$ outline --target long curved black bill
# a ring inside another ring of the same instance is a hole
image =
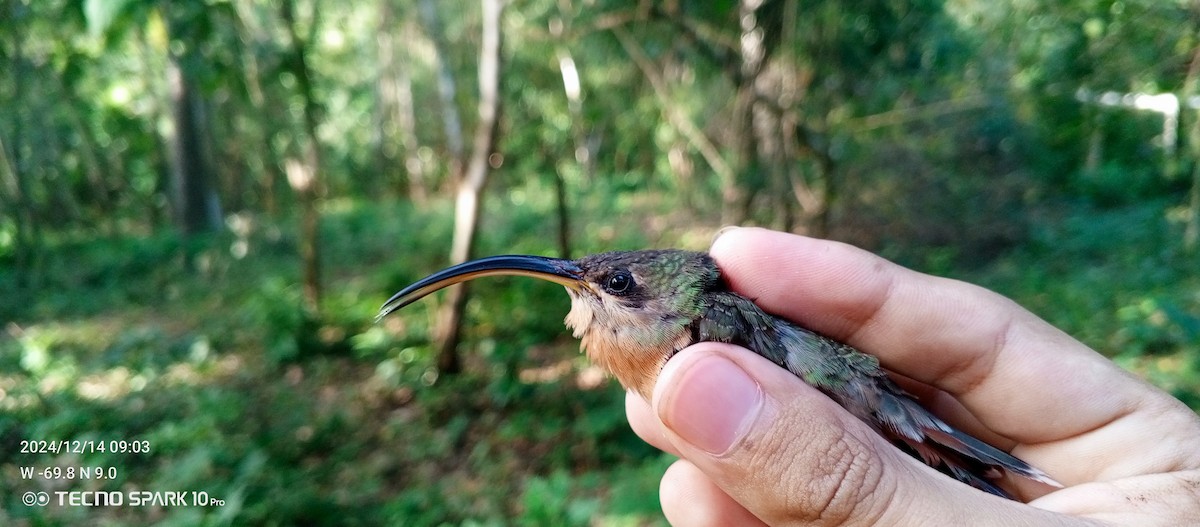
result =
[[[391,313],[404,307],[431,293],[454,284],[480,277],[498,275],[514,275],[535,277],[561,284],[569,288],[578,288],[582,286],[583,270],[570,260],[526,255],[503,255],[483,258],[456,265],[435,273],[399,291],[384,303],[376,317],[376,322]]]

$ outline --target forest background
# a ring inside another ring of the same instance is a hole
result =
[[[979,283],[1011,298],[1192,406],[1200,408],[1200,3],[1177,0],[807,0],[621,2],[613,0],[442,1],[200,0],[3,0],[0,5],[0,404],[0,521],[6,525],[125,525],[451,524],[661,525],[656,482],[670,459],[636,439],[624,419],[622,390],[588,365],[560,323],[569,303],[559,287],[523,279],[480,280],[466,293],[435,295],[376,325],[376,309],[396,288],[466,257],[510,252],[572,257],[605,250],[667,247],[703,249],[722,224],[759,225],[851,242],[918,270]],[[23,492],[201,490],[224,505],[177,507],[26,506]],[[144,440],[151,452],[22,453],[22,440]],[[28,479],[20,467],[53,469]],[[114,467],[83,478],[80,467]]]

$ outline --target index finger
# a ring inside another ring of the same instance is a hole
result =
[[[967,283],[918,273],[846,244],[757,229],[732,229],[717,239],[710,250],[731,287],[771,312],[877,356],[888,369],[951,393],[988,428],[1020,443],[1015,450],[1033,464],[1052,464],[1052,459],[1078,459],[1080,447],[1089,455],[1129,457],[1133,441],[1150,429],[1196,429],[1195,415],[1173,399],[1132,376],[1092,350],[1002,296]],[[1179,453],[1160,456],[1162,467],[1146,460],[1146,444],[1135,445],[1142,453],[1123,472],[1139,473],[1180,463]],[[1144,427],[1139,434],[1128,434],[1127,426],[1109,427],[1117,422]],[[1200,463],[1200,454],[1193,454],[1185,461]]]

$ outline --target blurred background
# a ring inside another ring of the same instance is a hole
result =
[[[357,3],[308,0],[3,0],[0,4],[0,488],[0,524],[37,525],[658,525],[657,479],[671,460],[636,439],[624,419],[622,390],[587,364],[560,322],[570,305],[560,286],[521,278],[475,281],[469,295],[437,294],[376,325],[375,310],[395,290],[456,260],[501,252],[573,257],[604,250],[667,247],[703,249],[722,224],[758,225],[844,240],[921,271],[980,283],[1013,299],[1195,408],[1200,406],[1200,84],[1200,5],[1179,0],[778,0],[627,2],[604,0],[371,0]],[[202,491],[225,503],[218,507],[29,507],[20,493],[59,490]],[[151,452],[21,453],[21,440],[147,440]],[[71,467],[117,467],[103,477],[66,477]],[[29,479],[20,467],[61,469]]]

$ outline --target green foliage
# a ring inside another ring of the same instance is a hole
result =
[[[253,326],[264,328],[265,352],[267,359],[277,364],[292,361],[300,357],[307,337],[311,332],[312,323],[303,311],[296,309],[301,303],[301,295],[298,284],[282,278],[272,277],[260,287],[259,294],[249,298],[246,308],[247,318]]]
[[[527,482],[522,499],[522,514],[517,518],[517,523],[525,525],[542,525],[587,526],[592,524],[592,519],[598,511],[600,505],[597,499],[580,499],[572,494],[573,487],[580,484],[587,485],[586,480],[571,477],[563,472],[555,472],[547,478],[534,478]]]

